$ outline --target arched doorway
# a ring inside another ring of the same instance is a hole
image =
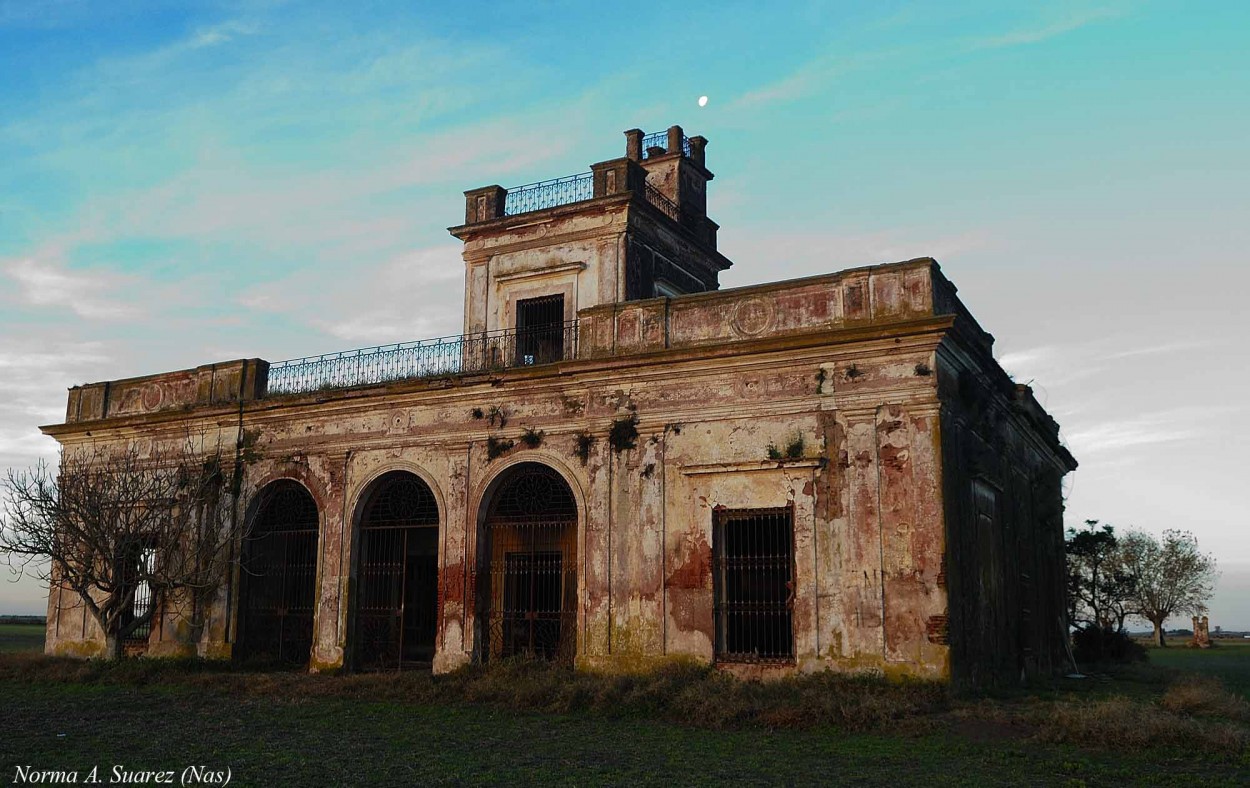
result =
[[[479,557],[479,616],[483,624],[482,658],[489,660],[518,655],[532,656],[572,665],[576,650],[577,562],[577,503],[566,481],[555,471],[546,465],[531,462],[515,465],[498,480],[486,506]]]
[[[240,658],[300,664],[309,662],[313,638],[313,620],[316,601],[316,581],[319,517],[316,502],[308,491],[297,482],[288,479],[273,482],[261,490],[256,499],[250,533],[244,540],[241,571],[239,630],[235,652]]]
[[[367,495],[359,517],[357,577],[353,663],[358,670],[377,670],[429,665],[434,657],[438,599],[438,507],[428,484],[412,473],[394,470],[380,477]]]

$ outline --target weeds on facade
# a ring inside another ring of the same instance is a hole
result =
[[[928,364],[921,361],[920,363],[916,364],[914,370],[914,375],[925,377],[932,375],[932,371]]]
[[[490,460],[496,459],[514,448],[515,442],[510,439],[500,439],[490,435],[487,439],[487,453]]]
[[[542,430],[536,430],[531,427],[526,427],[523,432],[520,438],[521,442],[528,448],[537,448],[542,444],[545,434]]]
[[[585,431],[580,431],[575,436],[575,441],[574,454],[580,461],[583,466],[587,463],[592,449],[596,439],[589,433]]]
[[[471,411],[471,417],[475,420],[480,420],[485,417],[485,413],[482,408],[478,407],[474,407]]]
[[[506,410],[502,406],[492,405],[488,410],[486,415],[491,426],[501,429],[507,425],[508,417]]]
[[[818,394],[823,393],[823,389],[827,376],[827,371],[822,367],[818,369],[815,378],[817,383],[816,392]]]
[[[862,371],[858,368],[856,364],[853,364],[846,368],[844,372],[846,379],[854,381],[863,375]]]
[[[613,449],[619,452],[636,448],[638,433],[637,427],[638,419],[637,414],[631,413],[628,417],[616,419],[612,424],[609,434],[609,442]]]
[[[770,441],[766,448],[767,455],[770,460],[779,461],[786,459],[799,459],[803,457],[805,448],[805,440],[801,433],[796,433],[789,438],[784,448],[778,447],[776,443]]]

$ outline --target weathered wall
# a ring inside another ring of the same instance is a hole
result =
[[[954,679],[963,685],[982,686],[1016,682],[1026,674],[1051,673],[1064,669],[1066,635],[1062,476],[1076,467],[1071,455],[1059,444],[1057,425],[1040,408],[1028,387],[1013,384],[996,364],[986,363],[985,348],[955,335],[945,340],[937,360],[942,392],[943,482],[948,546],[947,575],[950,599],[949,635]]]
[[[713,510],[794,506],[794,665],[788,669],[835,668],[940,677],[982,662],[987,649],[999,650],[1013,624],[994,599],[971,592],[980,559],[1010,571],[995,540],[960,525],[967,517],[961,493],[970,438],[985,432],[948,401],[953,368],[988,369],[983,352],[952,356],[950,348],[980,347],[985,338],[969,323],[958,341],[949,338],[953,320],[934,305],[954,298],[932,261],[922,260],[767,286],[591,308],[580,313],[583,353],[574,361],[465,377],[415,381],[139,414],[49,429],[62,440],[115,440],[209,424],[255,436],[240,511],[273,479],[294,478],[311,492],[321,512],[313,668],[336,669],[347,665],[353,640],[356,528],[371,483],[388,470],[405,469],[425,480],[438,502],[440,572],[435,670],[447,670],[473,659],[482,644],[476,595],[481,519],[493,482],[518,461],[540,461],[562,474],[578,500],[577,657],[579,665],[633,668],[676,657],[714,660],[711,561]],[[233,592],[225,591],[200,651],[228,656],[237,626]],[[49,651],[72,653],[94,638],[60,611]],[[1039,410],[1019,413],[1014,434],[979,439],[1045,447],[1031,434],[1046,427]],[[1027,459],[1022,450],[1003,459],[1003,475],[1017,485],[1039,484]],[[1053,566],[1046,557],[1038,560],[1034,596],[1054,595]],[[621,419],[636,423],[635,446],[611,446],[608,433]],[[1041,528],[1013,536],[1022,561]],[[1030,500],[1037,511],[1057,497],[1057,487],[1043,487]],[[792,458],[769,458],[769,446],[802,445]],[[541,445],[530,449],[519,440],[527,428],[543,432]],[[490,440],[513,440],[514,447],[492,458]],[[579,434],[593,439],[585,458],[578,455]],[[493,408],[507,415],[504,427],[486,417]],[[948,589],[963,608],[947,608]]]

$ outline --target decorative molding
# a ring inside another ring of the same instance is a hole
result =
[[[735,473],[780,470],[787,470],[795,468],[819,468],[826,464],[826,458],[809,458],[755,461],[751,462],[729,462],[680,466],[681,473],[688,476],[717,473]]]
[[[587,268],[587,264],[583,262],[572,262],[540,269],[536,269],[495,276],[493,281],[500,283],[572,272],[579,272]]]

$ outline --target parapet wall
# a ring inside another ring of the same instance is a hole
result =
[[[253,400],[263,397],[266,391],[269,363],[260,359],[244,359],[200,366],[195,368],[147,376],[88,384],[69,389],[66,423],[71,423],[165,411],[184,410],[199,406]]]
[[[671,298],[659,298],[595,306],[579,311],[579,358],[589,358],[731,342],[917,320],[943,314],[956,314],[968,320],[978,340],[987,344],[993,340],[981,330],[954,296],[954,288],[941,274],[935,261],[927,257],[907,262],[853,269],[833,274]]]

